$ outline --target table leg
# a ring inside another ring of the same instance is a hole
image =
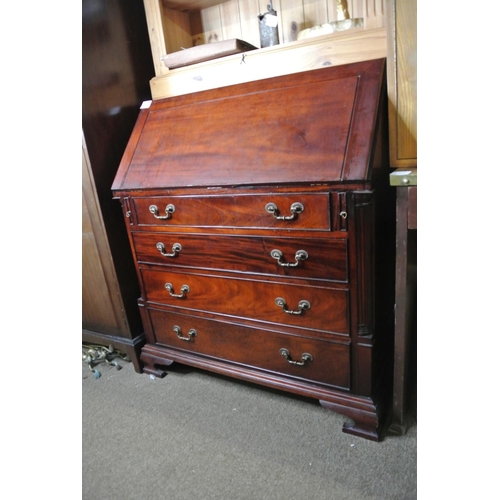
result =
[[[392,419],[389,428],[389,432],[400,435],[406,434],[407,424],[405,418],[405,412],[407,404],[407,383],[409,351],[408,305],[407,285],[408,271],[408,187],[397,187],[396,220],[396,266],[395,289],[395,329],[393,397]]]

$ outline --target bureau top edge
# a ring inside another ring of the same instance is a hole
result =
[[[112,188],[114,198],[118,199],[123,196],[143,197],[176,195],[180,196],[184,195],[189,196],[195,195],[208,196],[222,194],[236,195],[269,194],[318,193],[337,192],[362,192],[371,191],[376,187],[373,182],[338,182],[306,184],[286,184],[240,185],[222,186],[218,185],[194,186],[166,186],[143,189],[134,189]]]

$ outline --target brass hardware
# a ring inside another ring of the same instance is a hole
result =
[[[173,291],[173,286],[171,283],[167,283],[166,282],[165,287],[168,291],[170,295],[171,296],[177,298],[183,298],[187,295],[186,294],[190,292],[190,289],[188,285],[182,285],[180,289],[181,294],[175,294]]]
[[[301,361],[295,361],[291,359],[290,352],[285,348],[281,348],[279,352],[287,361],[290,365],[291,364],[298,366],[304,366],[306,362],[312,362],[313,358],[311,354],[307,353],[303,353],[301,357]]]
[[[295,263],[286,263],[281,260],[283,256],[282,251],[275,249],[273,249],[270,254],[273,258],[277,260],[279,265],[285,267],[297,267],[301,261],[308,259],[308,253],[304,250],[298,250],[295,255]]]
[[[290,207],[290,212],[293,214],[289,216],[280,216],[278,206],[274,203],[270,203],[266,204],[265,209],[267,212],[273,215],[275,219],[280,220],[292,220],[296,219],[298,214],[302,213],[304,210],[304,206],[298,202],[294,202]]]
[[[182,250],[182,246],[178,243],[174,243],[172,247],[172,253],[166,253],[164,244],[160,242],[156,243],[156,247],[163,256],[168,257],[174,257]]]
[[[290,314],[297,315],[301,315],[305,309],[306,310],[307,310],[311,308],[310,304],[307,300],[303,300],[299,301],[298,306],[299,311],[289,310],[285,300],[279,297],[275,299],[275,301],[276,305],[282,308],[285,313]]]
[[[344,219],[348,218],[347,217],[347,212],[345,211],[341,211],[339,215]]]
[[[198,336],[197,335],[197,331],[194,329],[190,329],[188,332],[188,336],[186,337],[182,336],[181,329],[179,326],[175,325],[173,329],[179,339],[186,341],[192,341],[194,337]]]
[[[166,215],[164,216],[160,216],[159,214],[158,207],[155,205],[150,205],[149,210],[154,216],[155,218],[164,220],[167,219],[171,218],[171,216],[175,211],[175,206],[172,204],[168,204],[165,209]]]

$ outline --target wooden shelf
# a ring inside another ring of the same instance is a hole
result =
[[[297,41],[297,35],[302,30],[338,20],[337,0],[273,0],[273,6],[278,12],[280,45],[258,49],[244,54],[229,56],[177,69],[168,69],[162,60],[168,54],[201,44],[237,38],[260,48],[258,14],[267,10],[268,1],[220,0],[191,0],[184,1],[144,0],[156,77],[150,81],[153,100],[239,83],[330,66],[386,57],[387,51],[385,0],[342,0],[351,18],[363,18],[363,27]]]
[[[352,30],[352,32],[336,33],[299,42],[292,42],[278,46],[255,50],[246,53],[224,57],[219,59],[172,70],[168,74],[153,78],[150,82],[153,100],[272,77],[326,67],[386,57],[387,50],[386,33],[384,27],[373,30]]]
[[[163,5],[167,8],[184,12],[189,12],[196,11],[211,7],[220,4],[222,0],[163,0]]]

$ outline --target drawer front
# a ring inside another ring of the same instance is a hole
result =
[[[187,309],[214,313],[306,329],[333,333],[348,334],[348,291],[342,290],[293,284],[286,284],[239,278],[191,274],[141,269],[147,301]]]
[[[298,193],[296,194],[227,195],[197,196],[177,196],[141,197],[133,198],[137,222],[141,226],[217,227],[301,230],[315,230],[330,231],[330,202],[328,193]]]
[[[171,233],[133,232],[133,238],[138,262],[202,269],[212,269],[267,274],[300,278],[310,278],[343,282],[347,282],[347,241],[339,239],[335,240],[253,237],[176,234]]]
[[[349,345],[321,340],[315,340],[305,337],[287,335],[178,314],[166,313],[150,308],[149,312],[157,344],[176,348],[273,372],[296,378],[314,381],[349,390],[350,383],[349,374]]]

